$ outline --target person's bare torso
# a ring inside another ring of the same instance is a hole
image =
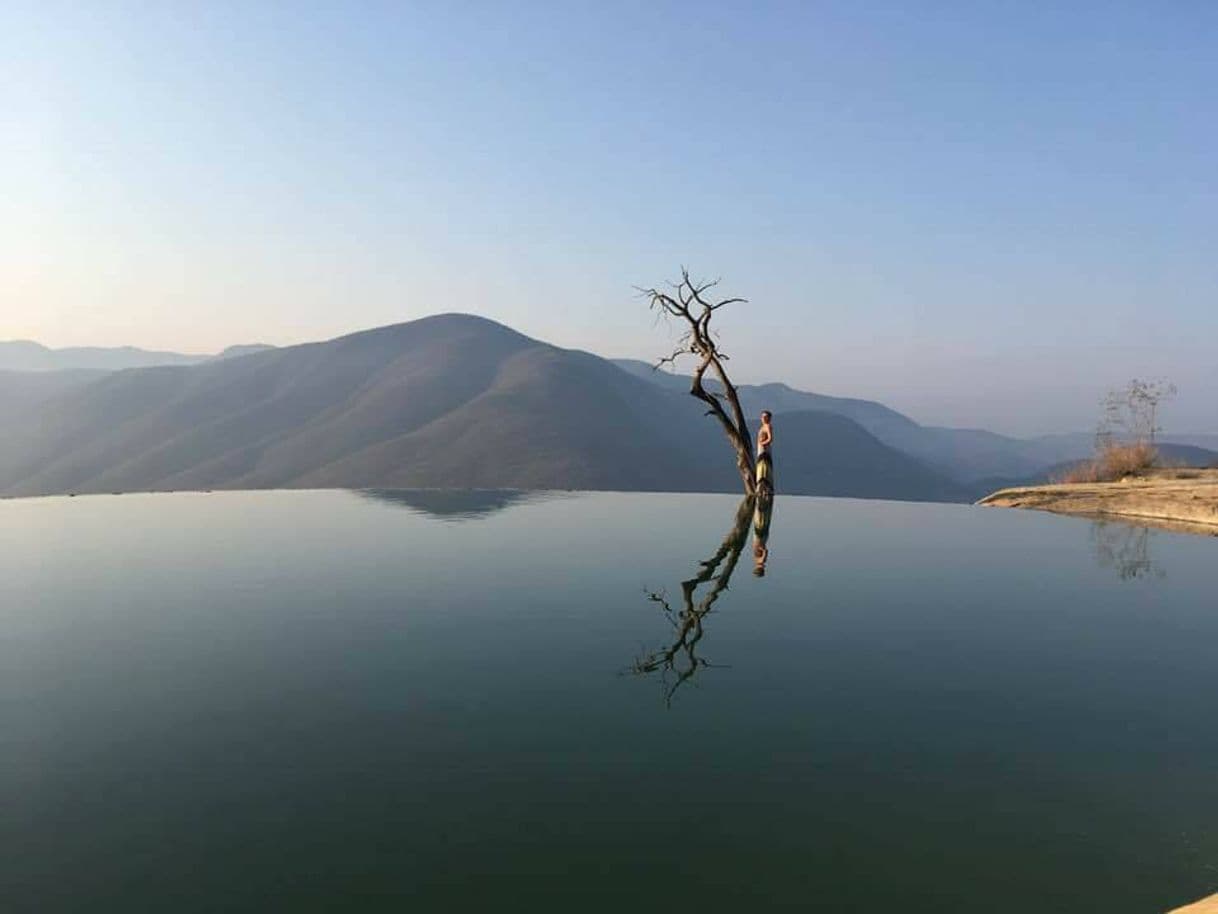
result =
[[[769,454],[773,437],[771,427],[769,423],[763,423],[758,433],[757,444],[758,454]]]

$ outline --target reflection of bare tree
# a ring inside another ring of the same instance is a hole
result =
[[[643,655],[634,662],[630,671],[639,676],[659,672],[664,687],[665,702],[670,704],[675,691],[699,670],[713,665],[697,655],[697,647],[703,636],[703,620],[712,610],[721,593],[726,590],[747,540],[751,521],[768,536],[768,518],[773,502],[767,499],[764,506],[752,497],[745,497],[738,507],[733,525],[715,553],[701,564],[698,573],[681,583],[681,607],[675,610],[665,591],[649,592],[648,598],[659,605],[673,628],[674,638],[668,646]],[[703,585],[710,585],[703,593],[698,594]],[[759,517],[754,517],[755,507]]]
[[[1154,532],[1146,527],[1139,527],[1096,519],[1092,524],[1091,535],[1098,564],[1102,567],[1115,569],[1120,580],[1132,580],[1150,577],[1161,579],[1166,577],[1166,572],[1151,557],[1150,544]]]

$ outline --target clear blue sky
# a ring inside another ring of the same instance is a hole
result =
[[[481,313],[558,344],[645,358],[665,345],[631,286],[669,278],[683,262],[755,303],[725,316],[723,330],[743,380],[780,378],[803,388],[879,398],[922,419],[1033,433],[1090,426],[1099,392],[1136,374],[1171,374],[1182,388],[1173,425],[1218,432],[1218,5],[1211,2],[713,3],[21,3],[0,10],[0,338],[31,337],[51,345],[124,344],[202,352],[245,341],[300,342],[449,309]]]

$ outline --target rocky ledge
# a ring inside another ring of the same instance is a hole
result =
[[[980,500],[977,504],[998,507],[1025,508],[1093,518],[1109,517],[1133,520],[1143,524],[1177,531],[1218,536],[1218,469],[1176,469],[1155,469],[1117,482],[1060,484],[1002,489]]]

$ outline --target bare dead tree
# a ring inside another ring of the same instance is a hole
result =
[[[724,306],[748,301],[741,298],[714,299],[706,295],[719,281],[694,281],[687,270],[682,266],[680,282],[670,283],[668,292],[653,288],[639,289],[648,298],[650,308],[665,317],[681,322],[685,328],[673,352],[656,363],[656,368],[673,363],[687,354],[698,361],[691,377],[690,394],[708,405],[707,414],[718,421],[735,452],[737,465],[746,496],[754,496],[756,488],[755,467],[751,436],[736,390],[723,365],[729,357],[718,348],[717,335],[711,325],[715,313]],[[714,372],[722,391],[708,391],[703,380],[708,371]]]
[[[1159,433],[1163,430],[1159,424],[1159,408],[1177,394],[1177,386],[1164,378],[1135,379],[1123,387],[1110,390],[1101,401],[1103,415],[1097,433],[1097,442],[1101,446],[1113,444],[1123,437],[1134,443],[1147,443],[1153,446]]]

